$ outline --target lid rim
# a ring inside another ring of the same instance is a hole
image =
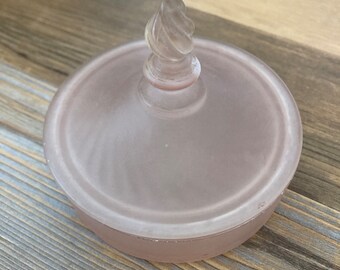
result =
[[[201,39],[196,39],[195,42],[197,45],[204,46],[204,44],[213,44],[223,49],[227,48],[237,50],[250,57],[255,61],[263,65],[267,73],[271,73],[288,95],[286,98],[290,105],[290,112],[294,114],[295,122],[295,139],[297,146],[294,156],[288,165],[286,164],[285,170],[289,170],[288,176],[283,189],[278,192],[278,196],[270,196],[271,200],[266,202],[265,206],[259,211],[242,222],[233,227],[229,227],[220,226],[219,230],[209,232],[208,228],[204,231],[195,229],[196,228],[204,227],[204,221],[185,224],[175,224],[172,230],[178,233],[176,237],[166,237],[157,231],[157,226],[162,225],[163,227],[161,231],[164,232],[164,224],[154,223],[150,224],[138,223],[137,227],[141,225],[148,227],[147,232],[137,231],[130,228],[126,228],[126,224],[122,221],[117,220],[117,215],[113,215],[106,211],[106,215],[101,215],[94,209],[99,205],[98,201],[91,209],[80,204],[78,199],[80,195],[75,193],[71,194],[64,179],[72,179],[72,173],[66,170],[68,168],[60,163],[62,162],[54,163],[50,160],[55,160],[62,161],[62,156],[61,149],[52,149],[49,144],[58,139],[55,131],[57,128],[59,120],[53,109],[61,106],[62,92],[66,89],[75,85],[79,79],[82,71],[86,69],[91,70],[88,65],[83,66],[60,87],[48,110],[44,127],[44,149],[46,159],[53,175],[61,187],[76,206],[85,213],[105,225],[128,234],[133,235],[156,239],[191,239],[197,237],[202,237],[206,235],[213,235],[234,229],[241,226],[260,215],[274,203],[278,199],[289,184],[296,170],[301,153],[302,147],[302,129],[301,120],[297,106],[289,90],[279,76],[265,64],[254,56],[236,47],[217,43]],[[98,62],[91,62],[91,67],[95,67],[95,63],[99,63],[114,51],[115,53],[124,52],[124,45],[118,48],[105,53],[94,59]],[[130,44],[131,48],[138,48],[145,45],[144,41],[138,41]],[[56,167],[62,168],[64,176],[58,175]],[[129,220],[133,222],[137,220]]]

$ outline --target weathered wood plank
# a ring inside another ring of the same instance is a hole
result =
[[[298,42],[308,46],[340,56],[340,18],[338,14],[340,13],[340,2],[336,0],[329,0],[326,2],[315,0],[303,1],[305,0],[273,0],[269,1],[261,0],[254,1],[242,0],[237,1],[229,0],[212,1],[198,0],[185,0],[186,4],[190,7],[239,23],[246,26],[261,30],[276,36]]]
[[[191,10],[190,14],[197,24],[197,34],[225,42],[230,42],[251,52],[262,59],[278,72],[290,88],[298,104],[302,116],[304,131],[304,144],[303,155],[295,178],[290,188],[306,196],[336,209],[340,209],[339,183],[340,167],[340,136],[338,131],[340,127],[340,84],[339,72],[340,68],[340,58],[285,40],[281,40],[263,33],[199,11]],[[81,63],[87,60],[93,55],[105,49],[122,42],[141,37],[145,23],[158,1],[145,1],[141,4],[137,4],[136,0],[111,2],[97,1],[95,5],[90,1],[78,7],[76,1],[55,2],[41,11],[42,0],[23,2],[18,5],[13,1],[2,0],[4,8],[0,12],[0,27],[5,38],[0,41],[0,48],[11,48],[11,53],[3,55],[5,61],[21,69],[31,68],[29,73],[50,81],[53,84],[58,84]],[[1,95],[2,112],[6,117],[4,124],[38,142],[42,140],[41,121],[48,104],[45,100],[51,97],[48,93],[35,102],[29,100],[30,96],[29,88],[27,94],[20,94],[14,85],[22,83],[21,78],[14,77],[15,81],[5,82],[9,90]],[[51,73],[59,73],[52,70],[60,70],[65,74],[55,81]],[[23,123],[30,123],[30,129],[23,130]],[[27,57],[22,57],[22,61],[16,57],[24,52]],[[35,63],[39,63],[40,69],[35,69]],[[129,10],[129,14],[122,14],[123,10]],[[101,10],[107,11],[99,16]],[[129,21],[124,28],[123,23]],[[74,25],[81,25],[79,29]],[[49,68],[43,68],[45,64]]]
[[[14,244],[27,250],[29,244],[40,256],[52,258],[60,268],[64,265],[85,268],[107,269],[113,265],[117,269],[143,269],[153,267],[164,269],[174,268],[175,266],[153,263],[145,266],[146,262],[121,254],[102,243],[90,232],[84,228],[76,216],[69,202],[50,175],[44,163],[42,145],[27,138],[21,134],[15,133],[5,128],[0,128],[1,144],[0,173],[2,177],[0,199],[2,203],[1,214],[8,221],[0,226]],[[237,269],[271,269],[276,268],[295,269],[299,266],[315,269],[336,268],[336,240],[339,240],[339,231],[337,224],[339,217],[339,212],[315,202],[292,191],[288,191],[287,195],[276,211],[277,212],[266,226],[254,237],[239,248],[219,257],[204,262],[204,267],[197,264],[187,264],[176,266],[180,269],[199,268],[203,269],[208,268],[227,269],[233,267]],[[31,98],[32,104],[22,95],[15,96],[25,105],[44,112],[46,108],[34,103],[35,98]],[[10,77],[13,84],[15,76],[23,77],[17,73],[3,72]],[[38,87],[34,87],[34,79],[27,77],[34,89],[39,89],[40,81]],[[290,261],[284,256],[278,256],[285,249]],[[312,246],[308,251],[303,250],[304,246]],[[276,246],[276,254],[273,250],[272,245]],[[4,66],[2,70],[12,69]],[[18,90],[17,93],[28,93]],[[291,263],[298,261],[299,265]]]
[[[283,201],[288,203],[292,205],[298,209],[310,214],[311,214],[335,226],[339,224],[340,213],[337,211],[323,205],[310,199],[303,196],[299,196],[299,194],[292,192],[288,190],[286,193],[287,196],[283,198]]]
[[[153,263],[127,256],[107,246],[81,224],[67,198],[51,176],[45,164],[42,147],[42,126],[48,106],[59,84],[82,63],[94,55],[115,45],[137,38],[142,38],[144,26],[158,1],[117,0],[113,1],[99,0],[94,2],[89,0],[53,1],[48,4],[43,0],[22,1],[0,0],[0,7],[0,223],[0,267],[12,269],[339,269],[340,263],[338,258],[339,244],[340,196],[339,192],[340,178],[340,76],[340,57],[305,46],[196,10],[189,11],[196,23],[198,35],[204,36],[224,42],[230,42],[255,54],[276,70],[289,86],[300,108],[304,129],[304,145],[302,158],[298,170],[288,191],[270,221],[255,236],[240,247],[219,257],[196,263],[176,265]]]
[[[284,197],[282,202],[276,210],[276,212],[301,225],[306,228],[310,229],[331,239],[335,241],[340,241],[339,222],[340,215],[339,212],[335,212],[333,216],[321,212],[316,208],[311,208],[310,203],[307,198],[303,197],[299,197],[305,201],[304,203],[300,203],[295,200],[292,200],[289,196],[292,191],[287,191],[287,196]],[[323,226],[318,226],[319,222],[323,224]]]
[[[3,60],[9,63],[16,63],[20,69],[35,75],[42,74],[44,79],[57,84],[61,83],[65,76],[74,71],[80,64],[94,55],[120,43],[126,42],[130,40],[143,37],[144,26],[157,4],[157,1],[100,1],[96,2],[88,1],[81,3],[74,1],[53,1],[47,6],[43,0],[13,2],[9,0],[2,0],[0,12],[0,54]]]

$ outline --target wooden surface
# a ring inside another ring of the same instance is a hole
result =
[[[54,1],[38,0],[0,0],[0,227],[0,269],[336,269],[340,269],[339,241],[340,199],[340,102],[339,1],[291,1],[284,7],[281,0],[277,6],[267,1],[235,1],[229,0],[209,1],[189,0],[188,4],[196,9],[188,10],[197,25],[196,35],[234,44],[249,51],[263,60],[277,72],[287,84],[296,100],[300,110],[304,129],[304,146],[300,164],[287,193],[270,220],[254,237],[238,248],[216,258],[194,263],[177,265],[148,262],[125,255],[109,247],[83,226],[75,214],[69,201],[51,176],[44,159],[42,145],[42,129],[46,110],[60,83],[80,65],[97,54],[119,44],[143,37],[144,26],[159,1],[145,0],[58,0]],[[277,7],[276,16],[266,14]]]
[[[187,0],[188,6],[196,9],[203,10],[210,13],[246,26],[267,32],[269,34],[301,43],[308,47],[319,49],[340,56],[340,1],[336,0],[329,0],[325,1],[315,0],[258,0],[254,1],[248,0],[225,0],[215,1],[212,5],[212,1],[202,0]]]

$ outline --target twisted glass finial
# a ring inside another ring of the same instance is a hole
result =
[[[193,21],[186,16],[186,9],[182,0],[163,0],[159,8],[147,24],[145,31],[145,38],[152,52],[150,56],[145,63],[143,70],[144,76],[140,82],[138,92],[141,101],[149,111],[158,117],[163,118],[179,118],[191,115],[199,110],[205,102],[206,94],[206,89],[203,82],[199,77],[201,70],[201,65],[197,58],[192,54],[193,48],[193,35],[195,27]]]
[[[147,25],[145,33],[146,39],[154,54],[168,60],[178,61],[184,58],[188,54],[190,54],[193,48],[192,36],[195,28],[193,21],[186,16],[186,8],[182,0],[164,0],[162,3],[158,11],[150,20]]]
[[[158,10],[149,21],[146,27],[145,34],[146,40],[152,52],[144,67],[144,74],[148,81],[156,87],[166,90],[177,90],[185,88],[193,84],[198,79],[201,68],[200,64],[196,57],[191,54],[193,47],[192,37],[194,32],[195,27],[193,21],[186,16],[186,8],[182,0],[163,0]]]

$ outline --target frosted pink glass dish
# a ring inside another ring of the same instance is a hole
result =
[[[170,116],[147,106],[140,98],[138,87],[143,77],[143,65],[150,52],[144,41],[134,42],[111,50],[99,56],[84,66],[61,86],[49,109],[45,124],[44,137],[46,158],[55,178],[73,203],[85,225],[113,247],[132,255],[150,260],[168,262],[184,262],[200,260],[221,254],[239,245],[251,237],[268,220],[293,176],[299,160],[302,144],[302,131],[299,113],[293,98],[286,86],[270,68],[255,57],[238,48],[196,38],[194,52],[202,66],[201,78],[205,91],[194,107]],[[166,94],[175,95],[180,92],[174,91]]]

